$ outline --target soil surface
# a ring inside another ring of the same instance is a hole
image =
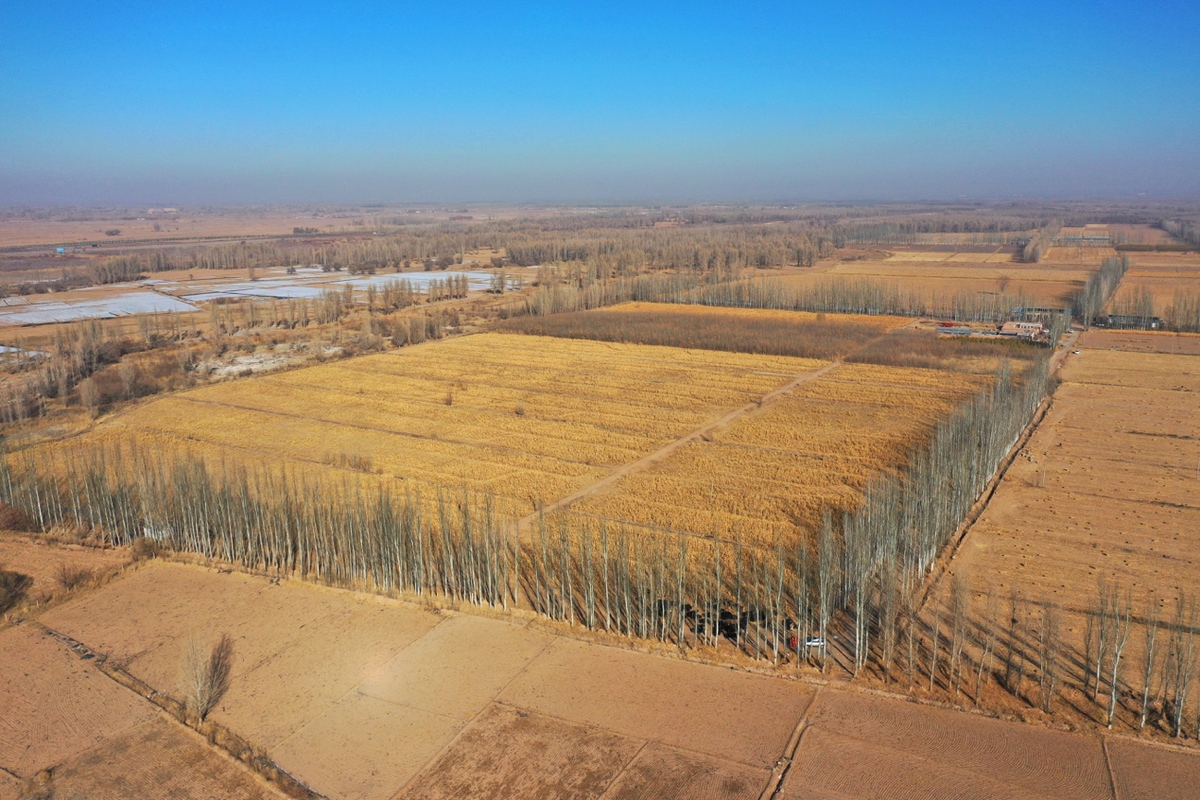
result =
[[[98,575],[117,569],[130,561],[127,549],[114,549],[104,550],[83,546],[53,544],[27,534],[0,532],[0,568],[25,575],[33,580],[24,593],[29,598],[56,593],[62,589],[59,579],[64,567],[71,571],[88,570]]]
[[[234,684],[214,717],[256,745],[266,746],[279,764],[331,798],[555,797],[640,798],[756,798],[767,787],[774,766],[788,766],[779,797],[874,798],[947,796],[988,797],[1112,798],[1110,768],[1124,799],[1193,784],[1200,776],[1200,756],[1117,737],[1080,736],[836,688],[815,689],[803,683],[594,644],[502,619],[419,607],[348,592],[155,561],[42,616],[46,624],[70,629],[77,639],[128,660],[130,672],[172,693],[185,636],[229,631],[236,639]],[[132,743],[148,729],[146,717],[121,711],[121,702],[104,702],[105,730],[118,730]],[[20,691],[33,699],[5,743],[29,736],[39,707],[57,708],[45,691]],[[21,664],[43,650],[24,628],[0,631],[22,655]],[[105,737],[80,746],[31,761],[70,761]],[[71,654],[63,666],[92,671],[114,691],[128,693]],[[66,672],[42,681],[85,681]],[[90,780],[80,766],[78,786]]]

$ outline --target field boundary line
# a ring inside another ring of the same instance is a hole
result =
[[[516,523],[516,532],[527,530],[539,516],[567,508],[577,502],[609,487],[624,478],[659,463],[687,445],[704,440],[708,436],[727,427],[739,419],[765,407],[799,386],[820,378],[844,362],[835,361],[812,372],[804,374],[762,396],[758,401],[736,408],[632,463],[618,467],[602,478],[525,516]]]
[[[616,785],[633,764],[642,754],[652,741],[648,740],[643,740],[641,745],[633,755],[621,768],[612,779],[599,796],[598,800],[603,800],[608,797]]]
[[[615,736],[634,742],[640,741],[647,745],[653,744],[666,748],[728,765],[765,771],[766,767],[761,764],[753,764],[732,758],[653,738],[645,738],[628,734],[607,726],[593,722],[583,722],[541,710],[536,710],[500,700],[496,700],[491,704],[522,713],[538,716],[564,723],[571,726],[607,732]]]
[[[272,750],[280,747],[314,723],[321,715],[346,699],[357,693],[359,689],[367,679],[355,684],[347,691],[324,707],[312,717],[305,721],[277,742],[271,745]],[[381,669],[409,648],[438,628],[452,616],[445,614],[438,614],[441,618],[438,622],[411,642],[404,646],[376,668],[371,674]],[[450,715],[427,711],[407,704],[391,701],[366,694],[362,695],[373,700],[449,718]],[[245,675],[247,675],[270,662],[274,657],[278,657],[278,653],[270,659],[266,660]]]
[[[242,764],[251,772],[286,795],[311,800],[328,800],[327,796],[313,789],[286,770],[266,754],[225,726],[212,720],[202,721],[189,714],[184,703],[164,692],[158,691],[120,665],[110,664],[107,656],[94,650],[82,642],[58,631],[37,620],[22,620],[75,653],[81,661],[91,661],[97,670],[118,685],[147,701],[159,711],[188,730],[203,737],[216,751]]]
[[[779,795],[784,781],[794,762],[795,756],[802,741],[804,734],[811,726],[808,720],[808,713],[818,698],[822,687],[818,686],[800,718],[783,752],[773,768],[767,784],[760,795],[759,800],[771,800]]]
[[[1101,735],[1101,746],[1112,793],[1114,800],[1121,800],[1108,748],[1108,737]]]
[[[407,790],[447,753],[455,747],[462,737],[465,731],[469,728],[493,705],[503,705],[511,708],[497,699],[521,676],[527,671],[530,665],[544,654],[556,641],[556,637],[550,637],[540,650],[525,663],[496,693],[487,703],[466,722],[462,725],[446,744],[422,764],[409,780],[405,781],[389,798],[395,800],[402,797]]]
[[[1012,465],[1030,442],[1054,404],[1058,386],[1043,399],[1000,463],[995,473],[956,531],[950,543],[937,558],[934,566],[924,581],[924,586],[916,608],[923,608],[928,600],[929,594],[947,572],[975,524],[981,519]],[[1052,357],[1050,374],[1055,376],[1080,335],[1076,333],[1067,339],[1059,353]]]

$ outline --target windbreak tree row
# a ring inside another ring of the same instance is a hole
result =
[[[908,628],[911,636],[926,573],[987,486],[1049,388],[1048,359],[1042,358],[1018,381],[1006,370],[938,427],[901,474],[882,474],[869,483],[857,509],[836,517],[827,514],[817,530],[765,547],[746,546],[736,530],[715,530],[711,536],[694,536],[560,512],[518,538],[510,521],[497,519],[487,498],[426,501],[414,495],[396,496],[374,483],[317,484],[282,475],[213,466],[186,454],[170,457],[116,447],[63,449],[38,461],[26,450],[0,462],[0,500],[24,511],[41,530],[64,528],[87,531],[108,544],[127,544],[140,537],[154,538],[176,549],[269,572],[385,592],[435,593],[463,601],[505,607],[515,603],[554,619],[637,638],[656,638],[685,647],[731,643],[752,657],[824,664],[832,628],[843,632],[855,674],[872,661],[887,675]]]
[[[1010,294],[957,293],[950,295],[940,295],[902,288],[889,282],[867,278],[832,278],[806,286],[790,286],[778,280],[761,278],[748,280],[716,282],[704,285],[688,295],[684,301],[705,305],[732,307],[777,309],[815,312],[907,316],[932,316],[963,321],[1002,322],[1018,316],[1038,303],[1022,293]]]
[[[1090,326],[1100,314],[1119,285],[1122,278],[1129,269],[1129,260],[1126,255],[1115,258],[1105,258],[1098,270],[1090,274],[1083,289],[1074,298],[1075,313],[1085,326]]]

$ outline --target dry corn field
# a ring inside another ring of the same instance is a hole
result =
[[[824,364],[815,360],[491,333],[407,348],[397,351],[207,387],[162,398],[102,422],[81,444],[131,442],[150,451],[188,451],[213,462],[277,470],[281,463],[299,477],[344,476],[357,484],[359,476],[429,495],[466,490],[494,495],[501,514],[521,516],[661,447]]]
[[[942,371],[843,363],[821,377],[793,390],[760,411],[743,417],[705,441],[693,443],[651,469],[626,477],[610,491],[589,498],[574,507],[576,511],[697,535],[742,536],[748,544],[769,545],[779,540],[794,541],[798,531],[812,531],[825,511],[837,514],[857,506],[862,490],[873,475],[905,466],[913,449],[927,438],[936,424],[967,398],[990,383],[990,377]]]

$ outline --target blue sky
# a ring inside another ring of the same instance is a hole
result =
[[[1056,196],[1200,197],[1200,4],[1178,3],[542,3],[113,3],[8,1],[0,40],[0,203],[228,203],[404,201],[649,202]]]

